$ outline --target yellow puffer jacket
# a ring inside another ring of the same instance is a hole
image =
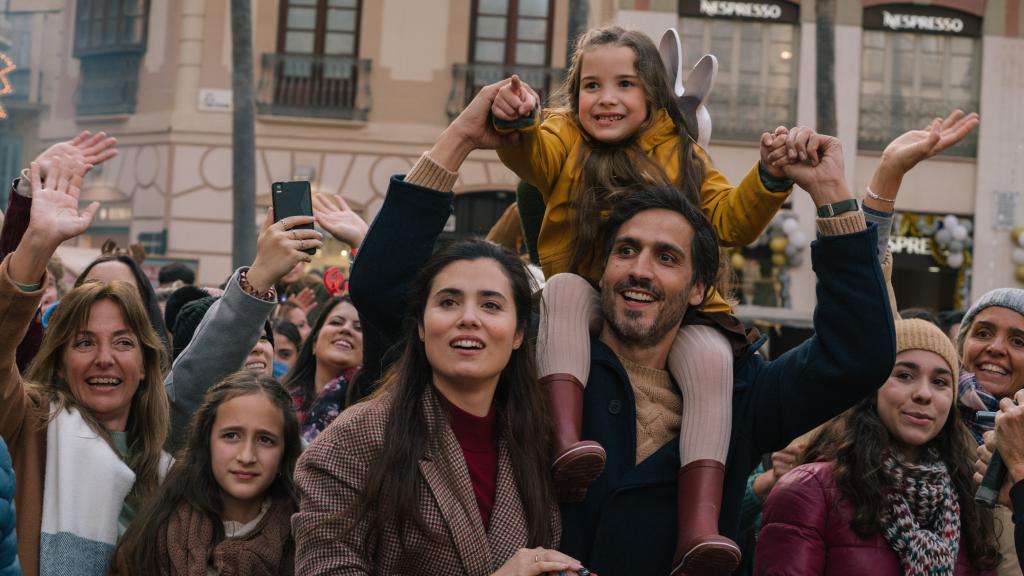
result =
[[[524,180],[539,189],[547,206],[537,242],[542,268],[546,276],[568,271],[573,235],[570,207],[576,190],[574,182],[579,169],[580,147],[585,145],[578,129],[570,116],[562,113],[549,113],[543,120],[520,130],[521,137],[516,145],[497,150],[502,162]],[[751,243],[761,234],[788,196],[789,192],[772,192],[763,187],[756,163],[737,187],[732,186],[725,177],[712,166],[703,150],[697,147],[697,154],[705,162],[706,174],[700,192],[701,208],[715,229],[723,246],[742,246]],[[674,123],[665,110],[659,110],[653,123],[640,139],[640,147],[661,165],[670,179],[675,182],[679,174],[678,151],[679,140]],[[717,292],[712,292],[704,306],[706,312],[730,312],[730,307]],[[596,264],[585,275],[589,281],[596,284],[602,273],[600,264]]]

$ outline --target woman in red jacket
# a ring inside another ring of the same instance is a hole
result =
[[[897,356],[891,376],[877,392],[828,424],[807,448],[804,462],[781,479],[765,502],[762,528],[757,543],[755,575],[976,575],[992,569],[998,560],[990,513],[974,504],[971,461],[973,450],[954,405],[958,380],[958,359],[953,345],[939,328],[923,320],[896,320]]]

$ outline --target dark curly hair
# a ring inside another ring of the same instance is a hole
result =
[[[828,460],[833,462],[833,476],[838,489],[855,511],[850,527],[858,537],[867,539],[880,533],[885,501],[880,495],[893,487],[883,465],[886,456],[893,448],[892,436],[878,415],[876,394],[872,394],[824,426],[807,447],[802,460],[806,462]],[[961,510],[961,545],[966,551],[973,567],[980,571],[993,569],[998,563],[1000,555],[994,544],[995,539],[992,512],[974,502],[973,464],[973,445],[956,409],[952,407],[942,429],[923,449],[934,449],[948,469]]]

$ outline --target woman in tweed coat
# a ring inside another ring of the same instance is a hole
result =
[[[455,244],[432,257],[408,292],[410,319],[405,330],[403,353],[379,390],[370,399],[347,410],[312,443],[299,462],[295,478],[303,495],[299,513],[292,518],[296,543],[296,574],[529,574],[581,570],[577,561],[554,550],[559,538],[558,514],[551,491],[544,409],[532,364],[533,352],[523,333],[531,312],[529,283],[523,265],[509,252],[481,240]]]

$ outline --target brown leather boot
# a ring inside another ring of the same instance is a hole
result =
[[[741,560],[741,552],[735,542],[717,533],[725,470],[724,464],[714,460],[706,459],[691,462],[679,470],[677,484],[677,542],[673,560],[672,576],[715,576],[732,574],[737,568]]]
[[[553,475],[559,502],[577,502],[585,499],[587,486],[603,472],[606,460],[606,452],[597,442],[580,440],[582,429],[582,409],[584,386],[571,374],[556,373],[540,378],[552,423]]]

